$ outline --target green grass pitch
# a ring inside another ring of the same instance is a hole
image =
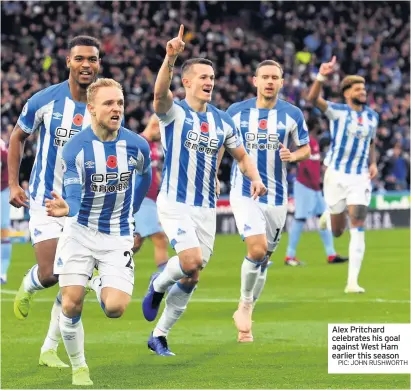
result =
[[[304,233],[298,248],[298,256],[308,263],[306,267],[293,268],[283,266],[283,260],[288,237],[284,235],[280,246],[273,256],[274,264],[270,269],[265,290],[255,310],[253,330],[255,342],[251,344],[238,344],[232,318],[239,294],[240,266],[246,249],[238,236],[217,236],[214,254],[208,266],[201,276],[201,280],[187,311],[169,335],[169,344],[176,357],[162,358],[148,352],[146,342],[153,325],[144,320],[141,311],[141,300],[146,290],[149,277],[154,270],[151,242],[146,242],[142,251],[135,256],[136,276],[133,300],[123,318],[113,320],[105,317],[93,294],[88,295],[83,314],[86,356],[95,388],[330,388],[410,388],[410,375],[331,375],[327,374],[327,323],[404,323],[410,321],[410,229],[371,231],[366,233],[366,253],[359,283],[368,291],[362,295],[345,295],[343,291],[347,275],[347,264],[328,265],[318,233]],[[13,298],[23,275],[34,262],[34,254],[30,244],[18,244],[13,246],[13,257],[9,275],[9,282],[2,290],[1,373],[2,388],[71,388],[71,369],[58,370],[37,366],[39,351],[47,330],[50,311],[57,287],[37,293],[30,317],[25,321],[18,321],[13,314]],[[347,254],[349,233],[336,241],[336,249],[342,254]],[[62,342],[59,348],[60,358],[69,362]]]

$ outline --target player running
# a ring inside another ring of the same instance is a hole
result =
[[[247,253],[241,266],[241,295],[238,309],[233,316],[238,332],[238,342],[252,342],[253,338],[251,330],[252,322],[253,301],[258,299],[263,289],[267,276],[266,268],[270,257],[278,245],[286,219],[287,209],[287,162],[297,162],[307,159],[310,155],[308,129],[300,109],[277,97],[283,85],[283,69],[277,61],[265,60],[257,66],[253,82],[257,90],[257,97],[233,104],[227,111],[241,132],[241,137],[247,151],[257,166],[264,184],[268,189],[267,194],[255,200],[250,192],[250,181],[240,173],[238,163],[233,163],[231,177],[230,204],[234,214],[238,230],[247,247]],[[292,153],[288,147],[293,140],[298,149]]]
[[[310,158],[298,164],[298,171],[296,180],[294,184],[294,199],[295,207],[294,218],[290,230],[285,265],[294,266],[299,266],[305,264],[296,258],[296,249],[307,218],[316,217],[320,218],[326,210],[324,199],[321,190],[321,161],[320,148],[317,140],[314,134],[317,130],[315,126],[309,129],[311,154]],[[320,228],[319,231],[326,252],[328,264],[342,263],[348,261],[348,257],[343,257],[337,254],[334,247],[332,232],[326,228]]]
[[[10,231],[10,212],[9,195],[10,193],[8,183],[7,154],[8,155],[7,147],[4,141],[0,138],[0,144],[1,160],[0,164],[1,170],[1,184],[0,188],[1,194],[1,265],[0,282],[2,285],[7,283],[7,273],[11,259],[12,247],[9,235]]]
[[[86,286],[95,266],[98,266],[99,276],[93,278],[90,285],[95,291],[102,308],[108,318],[117,318],[121,316],[130,301],[134,283],[134,264],[131,251],[133,244],[133,212],[137,211],[148,190],[151,181],[150,152],[147,142],[140,136],[121,126],[124,109],[124,98],[121,85],[112,79],[100,79],[89,87],[87,93],[88,107],[91,117],[91,125],[73,138],[63,149],[63,164],[65,200],[56,192],[52,192],[53,200],[47,199],[45,202],[48,215],[54,217],[74,217],[67,221],[58,244],[54,265],[54,273],[59,276],[59,283],[62,293],[62,310],[59,323],[65,347],[71,361],[73,372],[72,381],[73,385],[92,385],[84,353],[84,331],[81,319],[82,309]]]
[[[53,273],[53,266],[57,243],[63,228],[65,219],[48,216],[45,209],[45,200],[51,197],[52,190],[62,193],[62,182],[61,153],[63,145],[75,134],[90,125],[90,116],[86,107],[86,89],[98,76],[100,65],[100,42],[91,36],[78,36],[69,41],[69,54],[65,60],[70,72],[68,80],[45,89],[32,96],[25,105],[10,138],[8,165],[9,166],[10,202],[15,207],[30,207],[30,217],[29,228],[37,262],[24,277],[14,302],[14,313],[18,319],[27,319],[33,297],[37,291],[54,286],[58,279]],[[56,351],[60,337],[58,323],[61,310],[61,297],[59,293],[52,309],[50,325],[47,336],[41,349],[39,364],[54,367],[69,367],[58,358]],[[39,132],[37,153],[30,179],[30,199],[28,199],[18,180],[21,155],[26,138],[37,131]]]
[[[161,140],[165,151],[165,161],[163,171],[163,178],[157,203],[160,220],[166,234],[177,255],[171,258],[161,274],[156,273],[151,278],[147,295],[144,298],[142,306],[144,315],[149,322],[156,318],[162,298],[168,287],[172,286],[168,293],[163,313],[148,341],[148,347],[157,354],[164,356],[175,355],[169,350],[166,338],[170,330],[185,310],[199,278],[199,271],[206,266],[213,251],[216,227],[216,209],[215,178],[218,151],[224,145],[237,161],[239,168],[250,180],[250,194],[254,197],[264,195],[266,189],[254,164],[241,144],[234,124],[230,117],[210,104],[215,78],[212,62],[206,59],[198,58],[188,60],[182,66],[182,80],[187,97],[179,103],[173,101],[173,96],[170,87],[175,61],[184,48],[183,36],[184,26],[181,25],[178,36],[167,42],[165,59],[156,80],[154,94],[154,109],[160,119]]]
[[[320,97],[322,86],[329,74],[333,73],[336,67],[336,56],[330,62],[321,64],[317,77],[309,92],[308,99],[314,103],[327,117],[330,121],[331,145],[324,163],[328,167],[324,177],[324,197],[331,216],[331,225],[333,234],[336,238],[342,235],[346,226],[346,207],[348,207],[348,213],[350,221],[350,235],[348,277],[345,293],[362,293],[366,291],[358,285],[358,278],[365,251],[365,238],[364,225],[371,196],[371,180],[377,176],[378,172],[376,159],[374,139],[378,125],[378,114],[366,105],[367,98],[364,77],[353,75],[346,76],[342,81],[340,88],[346,102],[345,104],[338,104],[327,101]],[[323,217],[321,225],[325,226]]]

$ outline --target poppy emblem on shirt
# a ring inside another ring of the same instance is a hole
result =
[[[209,127],[208,123],[204,122],[202,122],[200,128],[201,132],[204,133],[208,133],[209,131]]]
[[[113,155],[109,155],[111,156],[108,156],[106,164],[108,168],[109,168],[113,169],[117,167],[117,157]]]
[[[258,127],[262,130],[266,130],[267,128],[267,120],[263,119],[262,118],[259,122],[259,123]]]
[[[77,126],[81,126],[83,122],[83,117],[80,113],[76,114],[73,118],[73,124]]]
[[[363,120],[362,116],[359,116],[358,119],[358,125],[362,126],[363,124]]]

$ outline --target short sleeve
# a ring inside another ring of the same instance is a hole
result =
[[[148,172],[151,168],[150,148],[148,143],[143,137],[139,136],[139,141],[137,157],[136,169],[136,173],[140,175],[142,175]]]
[[[36,94],[26,102],[18,119],[17,123],[20,128],[26,133],[31,134],[35,132],[39,127],[43,120],[43,112],[40,108],[39,96]]]
[[[291,132],[292,137],[294,142],[296,146],[301,146],[305,145],[309,143],[309,134],[307,125],[303,114],[301,110],[300,109],[296,109],[296,113],[293,118],[295,122],[293,125]]]
[[[239,132],[233,121],[231,117],[227,114],[223,119],[222,121],[223,125],[223,129],[225,134],[224,146],[228,149],[234,149],[242,145],[241,138],[239,134]]]

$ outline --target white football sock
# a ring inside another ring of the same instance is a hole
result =
[[[59,322],[61,334],[64,342],[65,348],[70,359],[71,364],[73,370],[83,367],[87,366],[85,359],[84,348],[84,330],[81,318],[81,316],[77,316],[72,318],[66,317],[63,311],[60,315],[60,319]]]
[[[350,229],[349,257],[348,272],[348,279],[347,284],[350,286],[354,286],[358,285],[358,278],[362,263],[365,251],[365,235],[364,228],[360,227],[356,227]]]
[[[260,272],[260,268],[261,264],[266,260],[264,259],[261,261],[255,261],[245,256],[241,269],[241,300],[244,302],[253,303],[253,291],[257,281]]]
[[[253,292],[253,297],[254,305],[255,307],[256,302],[259,298],[262,292],[266,282],[267,276],[267,268],[263,269],[265,270],[260,270]]]
[[[33,293],[36,291],[41,290],[45,288],[41,284],[38,277],[38,266],[36,263],[29,271],[25,276],[23,280],[24,282],[24,290],[27,292]]]
[[[62,300],[61,291],[59,290],[52,308],[51,314],[51,318],[47,335],[41,348],[41,353],[51,349],[57,351],[58,346],[61,336],[59,325],[59,320],[61,312],[61,302]]]
[[[153,332],[153,337],[166,336],[172,327],[182,315],[185,311],[188,303],[195,289],[194,287],[187,288],[186,286],[176,283],[172,287],[168,293],[166,300],[166,304],[162,314]]]
[[[180,262],[178,256],[174,256],[169,259],[164,269],[156,279],[153,284],[154,290],[157,292],[165,292],[169,286],[173,285],[174,283],[183,278],[189,276],[184,273],[181,267]]]

